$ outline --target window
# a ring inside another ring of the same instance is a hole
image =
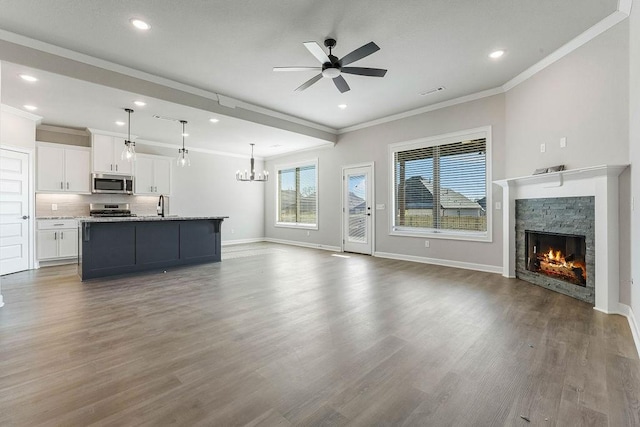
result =
[[[277,179],[277,225],[288,227],[317,228],[317,160],[298,164],[276,167]]]
[[[489,176],[490,128],[483,130],[470,131],[405,143],[391,145],[392,171],[392,179],[394,192],[393,205],[392,234],[421,236],[427,234],[431,236],[475,240],[490,240],[490,225],[488,195]]]

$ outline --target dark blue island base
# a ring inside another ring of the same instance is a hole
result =
[[[125,220],[84,220],[80,222],[79,238],[80,242],[79,271],[82,280],[185,265],[215,262],[221,261],[221,224],[224,217],[201,219],[168,218],[148,219],[140,218]]]

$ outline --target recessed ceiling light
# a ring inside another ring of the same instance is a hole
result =
[[[140,101],[134,101],[134,104],[140,107],[146,106],[146,102]]]
[[[339,108],[343,110],[347,108],[347,105],[345,104],[342,104],[338,105],[338,109]]]
[[[20,74],[20,77],[24,80],[28,82],[35,82],[39,80],[35,77],[30,75],[24,74]]]
[[[489,57],[493,59],[497,59],[503,56],[505,52],[504,50],[498,50],[491,52],[489,55]]]
[[[124,126],[125,124],[125,122],[121,121],[116,121],[115,124],[119,126]]]
[[[132,18],[130,21],[132,25],[141,30],[148,30],[152,27],[149,24],[142,20],[136,18]]]
[[[34,111],[37,110],[37,107],[32,105],[24,105],[23,107],[28,110],[30,111]]]
[[[209,121],[213,123],[218,123],[219,121],[219,119],[215,118],[210,118]]]

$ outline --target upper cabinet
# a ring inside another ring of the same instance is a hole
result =
[[[136,158],[134,186],[135,188],[134,193],[138,195],[157,195],[161,194],[166,195],[170,195],[171,169],[171,165],[172,159],[167,157],[141,154],[137,154]]]
[[[85,147],[73,146],[59,144],[41,143],[39,142],[37,146],[37,182],[36,191],[41,192],[53,192],[90,193],[90,149]]]
[[[115,174],[132,175],[132,162],[122,159],[121,156],[124,146],[125,139],[120,137],[96,133],[92,133],[92,155],[93,159],[92,166],[93,173],[106,173]]]

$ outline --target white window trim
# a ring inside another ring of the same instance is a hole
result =
[[[312,230],[318,230],[319,216],[320,212],[319,205],[319,183],[318,162],[318,158],[314,158],[309,160],[283,164],[274,165],[274,174],[276,179],[274,180],[275,186],[276,201],[275,208],[275,227]],[[280,194],[279,187],[279,171],[301,167],[305,167],[308,166],[315,166],[315,172],[316,194],[315,200],[316,204],[316,224],[308,224],[284,222],[278,222],[279,214],[279,198]]]
[[[492,129],[490,125],[481,127],[434,136],[390,144],[388,145],[390,179],[389,192],[390,204],[389,217],[389,235],[395,236],[429,238],[470,241],[493,242],[492,224],[493,218],[492,187]],[[395,171],[394,152],[458,142],[462,140],[486,138],[486,204],[487,226],[486,232],[461,231],[436,229],[418,230],[412,228],[394,227],[394,220],[396,207],[395,196]]]

